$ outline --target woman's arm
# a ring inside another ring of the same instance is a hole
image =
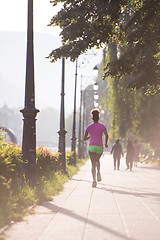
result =
[[[105,136],[105,147],[108,147],[108,134],[106,128],[105,128],[103,132],[104,132]]]
[[[90,136],[88,136],[88,132],[86,130],[85,133],[83,140],[87,140],[90,139]]]
[[[113,145],[111,150],[110,153],[112,154],[113,153],[114,145]]]

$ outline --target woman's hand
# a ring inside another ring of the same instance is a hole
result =
[[[89,136],[84,139],[85,140],[91,139],[90,138],[90,136]]]
[[[86,130],[83,140],[87,140],[90,139],[90,136],[88,136],[88,132]]]
[[[106,149],[108,146],[108,144],[106,142],[105,145]]]

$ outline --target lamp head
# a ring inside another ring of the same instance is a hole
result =
[[[97,65],[93,68],[93,72],[96,77],[97,75],[99,70],[97,66]]]
[[[99,87],[97,81],[93,86],[93,90],[96,91],[97,91]]]

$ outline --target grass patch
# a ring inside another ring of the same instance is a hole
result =
[[[28,208],[32,205],[35,205],[38,201],[35,196],[36,189],[30,188],[27,184],[22,188],[20,188],[18,189],[16,194],[12,192],[10,192],[10,196],[8,198],[6,202],[1,202],[0,211],[0,227],[1,227],[12,222],[22,220],[25,215],[29,212]]]
[[[38,203],[48,200],[52,200],[55,195],[59,194],[59,193],[63,188],[64,183],[68,181],[71,177],[77,173],[80,167],[84,164],[86,160],[84,159],[79,159],[76,165],[71,165],[67,164],[66,167],[67,174],[63,174],[65,173],[59,171],[54,173],[52,173],[47,177],[42,177],[40,180],[39,185],[37,188],[36,194],[37,194]]]
[[[25,184],[23,188],[17,187],[19,188],[15,190],[17,191],[11,189],[9,184],[4,190],[8,189],[7,190],[7,194],[4,199],[4,202],[2,198],[1,200],[0,211],[0,228],[9,223],[22,220],[28,213],[32,213],[33,211],[33,207],[31,211],[30,207],[43,202],[45,201],[52,200],[55,195],[59,194],[59,193],[63,188],[64,183],[68,181],[73,175],[77,173],[80,167],[84,164],[86,160],[82,159],[79,160],[77,160],[77,162],[76,166],[67,164],[66,168],[67,172],[67,174],[62,173],[64,172],[56,171],[51,171],[46,174],[43,176],[39,177],[39,180],[36,187],[35,188],[31,188],[28,184]]]
[[[77,163],[75,164],[77,165],[68,165],[67,163],[66,169],[70,177],[71,177],[76,174],[81,166],[84,165],[85,161],[86,163],[86,159],[78,159]]]
[[[43,202],[43,201],[52,200],[54,196],[58,194],[63,188],[63,184],[67,181],[78,171],[80,166],[84,164],[85,160],[77,160],[76,166],[73,166],[73,152],[66,151],[66,163],[67,175],[57,169],[61,168],[60,167],[59,157],[60,153],[53,153],[49,150],[47,148],[43,148],[43,146],[38,147],[36,151],[37,182],[36,187],[32,188],[26,182],[22,189],[20,186],[20,171],[22,151],[21,146],[11,143],[6,143],[0,133],[0,228],[12,222],[22,220],[25,215],[34,210],[30,207]]]
[[[63,188],[63,184],[67,181],[68,181],[68,179],[67,175],[62,173],[63,172],[57,172],[53,174],[51,174],[47,177],[42,177],[39,182],[39,184],[36,190],[36,194],[38,201],[38,203],[40,203],[44,201],[51,200],[53,199],[53,195],[54,196],[60,192]]]

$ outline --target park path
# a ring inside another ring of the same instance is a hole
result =
[[[120,171],[114,171],[112,157],[109,153],[105,153],[101,159],[101,164],[102,182],[98,183],[97,188],[91,188],[92,182],[90,168],[90,161],[88,161],[72,179],[64,185],[64,189],[61,194],[55,197],[53,201],[46,202],[42,205],[35,208],[35,214],[27,216],[24,221],[12,225],[4,234],[6,240],[119,240],[160,240],[160,169],[152,167],[146,164],[140,164],[137,168],[134,167],[132,172],[125,170],[125,160],[121,159],[121,164]]]

